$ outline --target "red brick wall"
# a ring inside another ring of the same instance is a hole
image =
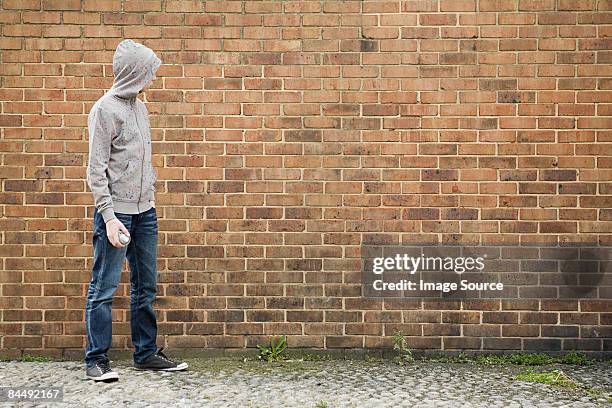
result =
[[[612,314],[610,301],[386,302],[359,298],[359,255],[363,237],[390,242],[456,242],[495,244],[578,242],[612,243],[612,68],[612,1],[593,0],[223,1],[2,0],[1,20],[0,211],[0,348],[61,354],[67,350],[79,355],[84,345],[84,297],[91,267],[92,196],[85,183],[87,148],[86,116],[94,101],[112,84],[112,57],[115,46],[123,37],[141,41],[154,49],[165,63],[147,97],[153,129],[160,234],[158,311],[161,345],[172,347],[252,347],[273,335],[288,334],[290,347],[389,347],[391,331],[400,328],[411,334],[410,347],[430,349],[611,351]],[[127,271],[114,304],[115,347],[130,347]]]

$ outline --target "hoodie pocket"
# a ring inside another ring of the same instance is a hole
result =
[[[128,161],[126,165],[124,167],[121,172],[118,176],[116,180],[114,180],[112,184],[114,184],[120,182],[126,178],[131,172],[131,168],[133,167],[132,161]]]
[[[144,166],[143,171],[144,171],[143,178],[142,193],[144,198],[150,199],[154,199],[155,188],[155,184],[157,179],[157,175],[153,165],[150,161],[147,161]]]
[[[135,162],[133,161],[129,161],[125,169],[110,186],[111,193],[113,200],[128,201],[137,201],[139,197],[140,187],[140,174]]]

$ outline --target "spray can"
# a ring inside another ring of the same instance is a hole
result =
[[[120,229],[118,233],[118,238],[120,242],[124,245],[126,245],[130,242],[131,238],[131,237],[125,234],[124,234]]]

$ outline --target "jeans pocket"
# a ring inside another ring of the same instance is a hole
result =
[[[157,235],[158,231],[158,222],[157,215],[155,207],[151,207],[150,209],[143,213],[140,222],[141,231],[145,234],[150,235]]]
[[[106,229],[104,220],[101,214],[101,213],[96,210],[94,214],[93,223],[93,235],[96,236],[103,234],[105,234]]]

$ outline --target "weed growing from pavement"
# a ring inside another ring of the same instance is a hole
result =
[[[52,362],[51,358],[44,356],[35,356],[27,354],[25,354],[21,357],[20,361],[25,362]]]
[[[256,345],[260,351],[258,357],[260,360],[264,360],[268,362],[273,362],[280,361],[284,360],[283,351],[287,348],[287,343],[286,336],[282,335],[278,341],[276,341],[272,338],[269,346],[261,345]]]
[[[517,380],[531,382],[539,383],[566,388],[575,389],[578,387],[577,383],[561,370],[557,370],[538,372],[531,370],[527,370],[517,374]]]
[[[370,355],[371,354],[365,354],[364,357],[364,361],[372,363],[380,363],[385,361],[385,359],[383,357]]]
[[[471,357],[461,353],[455,357],[449,357],[445,356],[437,357],[432,357],[423,359],[430,362],[445,363],[461,363],[485,365],[511,365],[534,366],[557,364],[586,365],[591,365],[596,361],[583,354],[573,352],[559,357],[550,356],[545,354],[531,353],[530,354],[522,353],[502,355],[482,355]]]
[[[397,351],[398,355],[394,359],[393,361],[401,366],[407,363],[414,363],[414,358],[411,349],[407,347],[406,340],[406,335],[401,331],[399,331],[394,333],[392,338],[393,342],[393,349]]]
[[[280,342],[274,342],[277,347],[262,346],[265,351],[256,356],[246,357],[220,357],[209,359],[191,359],[190,366],[208,371],[218,371],[236,369],[259,372],[278,371],[297,372],[321,369],[326,365],[341,360],[361,360],[369,364],[383,364],[390,359],[367,353],[363,354],[345,355],[338,353],[320,352],[306,352],[298,350],[292,350],[285,346],[279,347]],[[447,356],[435,356],[415,358],[399,332],[395,338],[397,348],[391,362],[399,365],[428,363],[441,364],[465,364],[487,366],[542,366],[559,364],[568,365],[594,365],[596,361],[582,354],[572,353],[563,356],[553,357],[543,354],[533,354],[519,353],[504,355],[491,355],[469,356],[463,353],[453,357]],[[260,361],[268,361],[268,364],[262,365]]]
[[[579,383],[574,380],[562,371],[557,369],[558,370],[536,372],[530,369],[518,373],[517,380],[535,383],[539,383],[561,388],[576,392],[582,392],[588,395],[589,397],[597,399],[603,396],[603,391],[602,389]],[[608,402],[612,402],[611,399],[612,397],[608,396]]]
[[[0,356],[0,362],[10,362],[14,361],[23,362],[34,362],[43,363],[50,362],[53,360],[52,359],[46,356],[36,356],[28,354],[25,354],[17,359],[12,359],[4,356]]]
[[[302,359],[304,361],[330,361],[334,359],[332,355],[331,354],[323,353],[318,353],[314,354],[310,353],[305,353]]]

